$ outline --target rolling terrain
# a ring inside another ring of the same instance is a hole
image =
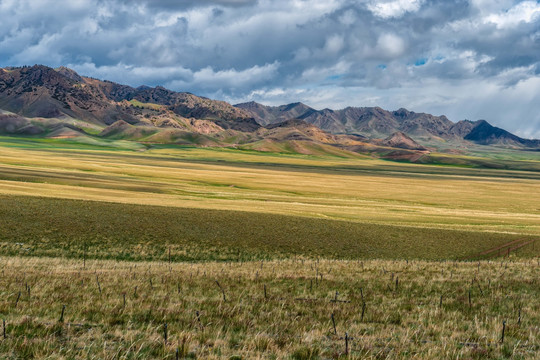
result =
[[[493,148],[529,151],[540,149],[540,141],[520,138],[483,120],[473,121],[464,120],[454,123],[445,117],[399,109],[395,111],[388,111],[377,107],[369,108],[348,107],[341,110],[316,110],[301,103],[272,107],[252,102],[234,106],[222,101],[213,100],[184,92],[174,92],[161,87],[132,87],[82,76],[65,67],[54,69],[36,64],[30,67],[0,69],[0,134],[53,139],[69,139],[86,143],[98,143],[104,141],[130,141],[148,146],[155,144],[171,144],[210,147],[225,147],[281,153],[351,157],[354,153],[384,159],[425,163],[437,163],[472,166],[501,167],[489,162],[473,161],[466,157],[474,151],[484,152],[484,157],[489,157]]]
[[[80,257],[83,244],[100,249],[94,256],[101,258],[129,258],[143,260],[162,259],[165,243],[178,250],[178,261],[230,260],[286,257],[292,254],[341,258],[383,258],[460,259],[517,239],[530,238],[540,235],[540,217],[537,199],[531,195],[539,192],[539,172],[446,167],[390,162],[357,156],[348,157],[283,155],[244,150],[165,147],[150,150],[111,148],[67,142],[0,138],[0,190],[3,225],[0,236],[4,253],[14,255],[60,255]],[[519,250],[520,254],[533,256],[540,247],[534,251],[529,247]],[[100,237],[109,239],[103,247]]]
[[[534,141],[521,139],[484,121],[452,123],[444,117],[375,108],[316,111],[302,104],[273,108],[253,104],[241,107],[163,88],[135,88],[80,76],[68,68],[31,67],[0,69],[0,213],[0,318],[0,357],[9,359],[74,358],[124,359],[411,359],[537,359],[540,351],[539,324],[540,214],[540,154]]]
[[[425,165],[391,162],[356,154],[349,157],[280,154],[238,149],[164,146],[148,149],[129,141],[86,143],[57,139],[39,139],[0,137],[0,308],[3,332],[0,353],[9,358],[122,358],[275,359],[380,359],[439,358],[535,359],[540,349],[537,327],[540,311],[538,304],[540,210],[535,196],[540,190],[539,172]]]
[[[187,147],[163,144],[150,147],[131,141],[0,137],[0,310],[2,321],[1,355],[7,358],[194,359],[340,359],[421,358],[510,358],[535,359],[540,347],[537,329],[540,311],[538,303],[540,212],[535,194],[540,191],[539,172],[531,171],[424,165],[386,161],[351,152],[346,156],[283,154],[240,149]],[[302,133],[278,130],[271,137],[294,136],[299,143]],[[501,164],[507,164],[515,155],[506,150],[499,155]],[[403,135],[386,141],[410,141]],[[304,132],[317,130],[301,124]]]

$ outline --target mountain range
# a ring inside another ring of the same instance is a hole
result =
[[[467,140],[484,145],[503,145],[517,147],[540,147],[540,141],[524,139],[491,125],[485,120],[472,121],[464,120],[454,123],[445,116],[436,116],[424,113],[418,113],[401,108],[395,111],[388,111],[378,107],[350,107],[340,110],[325,109],[321,110],[316,110],[302,103],[295,103],[279,106],[267,106],[254,102],[250,102],[234,105],[237,107],[248,111],[259,124],[264,125],[278,123],[291,118],[301,119],[322,129],[337,134],[355,134],[370,138],[386,137],[397,132],[402,132],[420,141],[433,140]]]
[[[254,102],[234,105],[184,92],[176,92],[160,87],[133,87],[82,76],[64,66],[56,69],[41,65],[0,68],[0,134],[9,135],[74,139],[85,137],[114,140],[132,140],[147,144],[170,143],[204,146],[225,146],[263,151],[294,152],[309,154],[330,153],[340,154],[375,153],[384,157],[413,159],[432,150],[439,144],[458,144],[462,147],[468,144],[490,145],[523,149],[540,149],[540,140],[523,139],[502,129],[493,126],[484,120],[473,121],[465,120],[454,123],[444,116],[413,112],[403,109],[388,111],[378,107],[350,107],[340,110],[316,110],[302,103],[295,103],[279,106],[267,106]]]

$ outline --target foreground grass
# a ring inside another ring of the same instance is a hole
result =
[[[463,262],[387,261],[290,260],[236,263],[187,263],[90,261],[40,258],[2,257],[0,261],[0,317],[5,320],[5,338],[0,341],[0,355],[9,359],[28,358],[171,359],[178,358],[231,359],[311,359],[346,358],[345,336],[348,340],[348,358],[389,359],[454,359],[459,358],[476,359],[536,359],[540,351],[540,285],[540,264],[537,259],[522,261],[511,258],[504,261],[471,263]],[[506,322],[504,341],[501,341],[503,322]]]
[[[344,259],[375,258],[398,259],[461,259],[516,239],[536,238],[515,234],[465,231],[403,226],[396,226],[237,211],[211,210],[109,203],[88,201],[0,195],[0,216],[2,223],[0,230],[0,253],[6,255],[43,256],[129,260],[164,260],[170,257],[175,261],[230,261],[284,258],[298,256]],[[531,244],[516,251],[519,256],[534,256],[540,254],[540,244]]]
[[[0,138],[0,317],[6,321],[0,336],[0,358],[96,359],[253,358],[265,359],[392,358],[446,359],[465,358],[539,358],[540,243],[532,243],[495,262],[454,262],[488,250],[518,239],[535,239],[540,233],[538,199],[540,174],[532,171],[488,170],[402,164],[359,158],[292,156],[227,150],[162,147],[143,152],[122,150],[105,150],[98,144],[61,143]],[[501,342],[503,321],[506,335]]]

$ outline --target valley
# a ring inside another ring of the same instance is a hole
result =
[[[104,252],[97,258],[110,258],[117,252],[142,260],[162,259],[165,244],[174,244],[181,253],[197,244],[209,243],[210,255],[191,255],[184,257],[193,261],[212,260],[221,250],[207,238],[210,233],[227,250],[239,251],[238,256],[223,256],[224,260],[254,259],[293,256],[330,256],[338,258],[380,258],[459,259],[517,238],[540,236],[540,218],[536,194],[540,192],[539,172],[425,165],[390,162],[357,155],[347,158],[327,156],[292,155],[218,148],[168,147],[140,150],[100,148],[59,141],[44,144],[38,140],[2,138],[0,142],[0,178],[4,225],[1,237],[5,251],[10,254],[25,255],[12,242],[33,244],[36,254],[49,254],[59,250],[66,256],[80,257],[81,245],[88,239]],[[520,255],[533,256],[539,252],[531,247],[520,250]],[[44,230],[53,237],[43,244],[37,241]],[[111,239],[105,247],[95,242],[101,235]],[[190,224],[198,224],[193,234]],[[155,229],[152,222],[164,224]],[[44,214],[42,220],[33,214]],[[129,246],[123,242],[129,237]]]
[[[81,76],[69,69],[38,66],[0,70],[0,314],[3,320],[0,355],[10,358],[190,359],[373,359],[538,358],[540,223],[540,154],[536,140],[520,138],[483,121],[453,123],[444,117],[401,110],[391,112],[376,107],[317,111],[299,102],[275,108],[252,103],[236,105],[160,88],[135,88]]]
[[[113,143],[117,141],[132,141],[134,146],[149,147],[159,144],[172,144],[180,146],[221,147],[277,153],[350,157],[359,154],[377,158],[418,163],[434,163],[494,168],[508,168],[508,164],[486,161],[477,161],[468,157],[476,150],[489,158],[490,151],[503,149],[516,154],[518,159],[528,158],[540,148],[540,140],[521,138],[484,120],[451,122],[445,115],[438,116],[401,109],[390,111],[377,107],[349,107],[339,110],[326,109],[316,110],[302,103],[295,103],[279,106],[267,106],[254,102],[232,105],[226,102],[202,97],[186,92],[175,92],[159,86],[154,88],[145,86],[134,88],[129,86],[82,76],[67,67],[52,68],[40,65],[0,69],[0,135],[47,139],[70,139],[76,142],[91,143]],[[509,168],[537,170],[536,164],[511,163]]]

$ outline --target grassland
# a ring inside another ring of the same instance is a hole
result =
[[[494,260],[470,261],[481,253],[516,240],[529,241],[540,237],[540,172],[514,170],[408,164],[373,159],[362,155],[334,156],[312,156],[141,144],[119,141],[82,142],[74,140],[0,138],[0,318],[5,319],[5,334],[0,332],[0,359],[171,359],[180,358],[219,359],[411,359],[539,359],[540,307],[540,242],[531,243],[510,253],[493,251]],[[511,161],[520,162],[515,153],[509,155]],[[505,164],[503,153],[496,160]],[[501,342],[503,321],[506,335]],[[525,160],[535,162],[534,153]]]
[[[181,358],[220,359],[410,359],[537,359],[540,352],[539,326],[540,320],[540,264],[535,260],[509,260],[490,262],[444,262],[368,260],[364,261],[313,260],[303,259],[279,261],[189,264],[185,263],[149,262],[88,261],[45,258],[1,257],[0,262],[0,312],[5,320],[5,337],[0,342],[0,352],[8,359],[31,358],[170,359]],[[505,327],[504,341],[502,337],[503,322]]]
[[[540,236],[540,214],[536,194],[540,193],[540,172],[477,169],[393,163],[361,157],[345,158],[271,154],[225,149],[206,149],[163,146],[144,151],[104,148],[99,146],[69,142],[14,140],[8,137],[0,148],[0,212],[5,224],[0,231],[0,239],[4,254],[16,255],[79,256],[84,246],[97,258],[110,258],[148,260],[162,259],[166,248],[172,247],[177,259],[189,261],[255,259],[296,255],[339,258],[392,258],[459,259],[519,238]],[[538,247],[519,252],[526,256],[538,255]],[[98,253],[92,251],[92,247],[108,250]]]
[[[345,158],[271,154],[225,149],[177,148],[166,146],[145,151],[113,150],[84,145],[77,149],[73,143],[62,147],[52,143],[49,148],[30,142],[0,146],[0,193],[6,195],[25,195],[172,207],[242,211],[420,228],[444,229],[540,236],[540,218],[537,194],[540,193],[540,173],[528,171],[496,170],[406,164],[363,158]]]
[[[265,259],[281,259],[299,256],[315,258],[360,259],[380,258],[389,259],[461,259],[513,240],[535,237],[512,234],[477,232],[456,230],[398,226],[249,212],[165,207],[18,196],[0,196],[0,215],[3,220],[0,235],[0,252],[5,255],[38,256],[130,260],[142,261],[171,259],[175,261],[243,261]],[[522,256],[533,256],[540,253],[540,242],[520,249],[516,254]]]

